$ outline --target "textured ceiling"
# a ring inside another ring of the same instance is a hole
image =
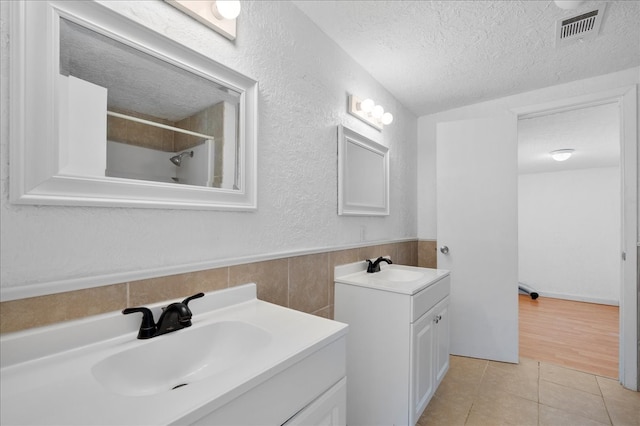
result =
[[[620,151],[620,130],[619,109],[617,102],[603,105],[589,107],[526,119],[518,120],[518,166],[520,174],[558,171],[599,167],[611,167],[619,165]],[[552,159],[549,153],[559,149],[575,149],[573,156],[563,162],[558,162]]]
[[[295,4],[406,107],[419,116],[549,86],[617,71],[640,65],[640,1],[597,2],[588,0],[575,10],[562,10],[550,1],[407,1],[293,0]],[[591,41],[579,42],[559,48],[555,48],[555,26],[557,20],[590,11],[604,3],[606,8],[599,37]]]

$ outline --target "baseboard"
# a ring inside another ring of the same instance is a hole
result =
[[[585,296],[569,294],[565,294],[557,293],[550,292],[538,291],[539,296],[560,299],[591,303],[609,305],[615,306],[619,306],[619,300],[607,299]]]

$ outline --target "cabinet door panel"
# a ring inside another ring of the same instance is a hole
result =
[[[412,325],[412,363],[410,416],[411,424],[415,424],[417,420],[429,401],[434,391],[434,379],[433,356],[435,337],[434,332],[433,309],[425,314]]]

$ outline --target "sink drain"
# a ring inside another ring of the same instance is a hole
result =
[[[183,384],[179,384],[173,387],[171,390],[174,390],[184,386],[188,385],[188,383],[181,383]]]

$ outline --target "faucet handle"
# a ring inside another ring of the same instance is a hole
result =
[[[135,307],[131,308],[127,308],[122,311],[124,315],[139,312],[143,314],[142,320],[138,335],[138,339],[145,339],[153,337],[156,331],[156,325],[154,321],[153,314],[151,310],[145,307]]]
[[[194,299],[200,298],[204,296],[204,293],[201,292],[194,295],[188,297],[183,300],[182,302],[184,305],[188,305],[189,302]]]

